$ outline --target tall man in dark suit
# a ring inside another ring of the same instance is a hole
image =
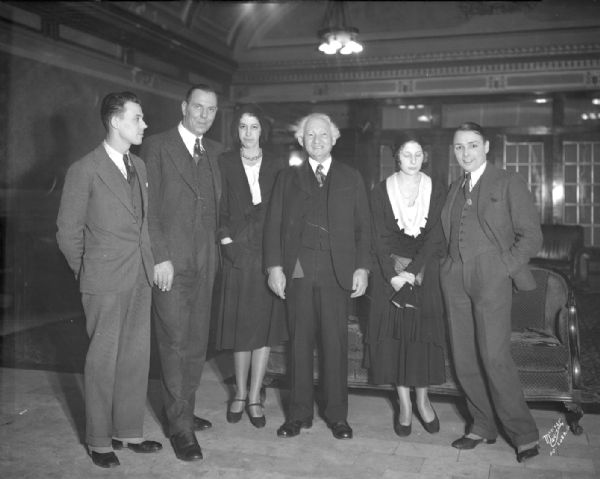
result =
[[[296,130],[296,138],[306,151],[308,159],[299,166],[292,166],[283,170],[276,181],[266,220],[263,244],[265,265],[269,274],[268,283],[272,291],[287,302],[290,339],[291,371],[291,398],[287,421],[276,431],[279,437],[292,437],[298,435],[301,428],[311,428],[313,416],[313,354],[316,334],[319,338],[320,358],[323,373],[321,380],[324,402],[324,415],[337,439],[350,439],[353,431],[347,423],[348,404],[347,381],[348,342],[347,327],[349,299],[363,295],[367,287],[370,264],[371,238],[369,209],[363,180],[356,170],[331,158],[331,150],[340,134],[338,129],[326,114],[314,113],[300,120]]]
[[[180,460],[189,461],[202,459],[202,452],[193,431],[210,428],[212,423],[204,419],[194,416],[195,398],[206,356],[209,332],[212,290],[218,262],[216,235],[217,217],[221,186],[217,157],[223,151],[220,144],[203,136],[212,126],[217,110],[217,96],[214,90],[205,84],[191,87],[181,105],[183,118],[178,126],[160,134],[148,138],[144,143],[141,155],[147,163],[150,195],[149,228],[151,243],[156,263],[154,277],[156,285],[152,297],[152,315],[155,326],[162,372],[163,399],[168,425],[168,432],[176,455]]]
[[[512,290],[533,290],[537,285],[526,263],[541,248],[542,238],[539,215],[523,177],[497,168],[485,160],[490,146],[481,127],[471,122],[462,124],[456,131],[453,142],[456,159],[466,174],[452,184],[442,212],[442,224],[448,244],[448,255],[441,267],[441,280],[448,317],[454,364],[458,380],[464,391],[472,421],[469,432],[454,442],[453,447],[460,449],[471,449],[482,443],[495,443],[497,433],[494,410],[511,441],[517,448],[518,462],[538,454],[539,433],[525,401],[518,375],[510,350]]]
[[[57,221],[57,242],[79,282],[90,342],[84,369],[86,422],[86,442],[93,462],[100,467],[113,467],[120,464],[113,450],[125,446],[136,452],[148,453],[161,450],[161,443],[143,439],[143,420],[148,379],[150,344],[150,305],[154,263],[149,241],[147,215],[147,187],[146,168],[141,159],[129,152],[130,145],[140,145],[146,128],[140,102],[132,92],[109,93],[102,101],[101,118],[107,133],[103,143],[69,168],[65,180]]]

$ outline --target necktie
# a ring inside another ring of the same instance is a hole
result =
[[[199,138],[196,138],[194,146],[194,151],[193,158],[196,165],[198,164],[201,159],[206,158],[206,154],[205,151],[202,146]]]
[[[470,187],[471,173],[469,172],[468,171],[465,175],[463,183],[463,190],[465,197],[469,196],[470,194]]]
[[[127,174],[127,181],[131,184],[132,184],[135,176],[135,170],[131,161],[128,154],[124,154],[123,159],[125,167]]]
[[[326,178],[326,176],[323,172],[323,168],[322,164],[318,164],[318,165],[315,172],[316,178],[320,188],[321,187],[323,186]]]

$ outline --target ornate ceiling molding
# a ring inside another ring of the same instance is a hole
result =
[[[268,63],[241,63],[233,78],[233,85],[290,82],[331,81],[349,81],[373,79],[404,78],[456,75],[465,75],[547,70],[552,71],[585,68],[597,68],[600,63],[600,43],[589,43],[585,44],[536,46],[513,48],[408,54],[367,59],[338,59],[334,64],[327,60],[303,61]]]

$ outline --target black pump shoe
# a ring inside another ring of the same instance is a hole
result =
[[[435,416],[433,420],[429,422],[424,422],[423,420],[423,425],[426,431],[431,434],[439,432],[440,428],[440,424],[439,419],[436,412],[434,411]]]
[[[246,403],[246,399],[233,399],[230,403],[227,412],[226,416],[227,422],[232,423],[236,423],[240,421],[242,417],[243,413],[243,407],[241,411],[237,412],[233,412],[230,410],[231,406],[234,402],[239,402]]]
[[[394,424],[394,430],[397,435],[401,437],[406,437],[410,435],[411,433],[412,428],[412,424],[406,425],[401,425],[399,421],[395,421]]]
[[[266,419],[264,415],[260,416],[252,416],[250,413],[250,407],[254,406],[258,406],[263,407],[262,403],[251,403],[246,406],[248,415],[251,423],[254,427],[259,428],[263,428],[266,424]]]

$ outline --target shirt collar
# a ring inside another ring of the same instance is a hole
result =
[[[487,164],[486,160],[482,165],[472,172],[471,173],[471,180],[470,184],[472,189],[476,184],[484,172]]]
[[[323,167],[323,175],[327,175],[331,165],[332,159],[331,155],[328,158],[321,163]],[[316,169],[319,163],[315,160],[309,157],[309,162],[314,174],[316,171]]]
[[[124,165],[123,157],[125,154],[129,154],[129,151],[122,153],[119,152],[108,144],[105,140],[103,144],[103,145],[107,153],[110,158],[117,166]]]
[[[178,126],[178,130],[181,137],[186,147],[192,156],[193,156],[194,147],[196,138],[199,138],[202,146],[202,140],[203,136],[197,136],[185,128],[181,122],[180,122]]]

